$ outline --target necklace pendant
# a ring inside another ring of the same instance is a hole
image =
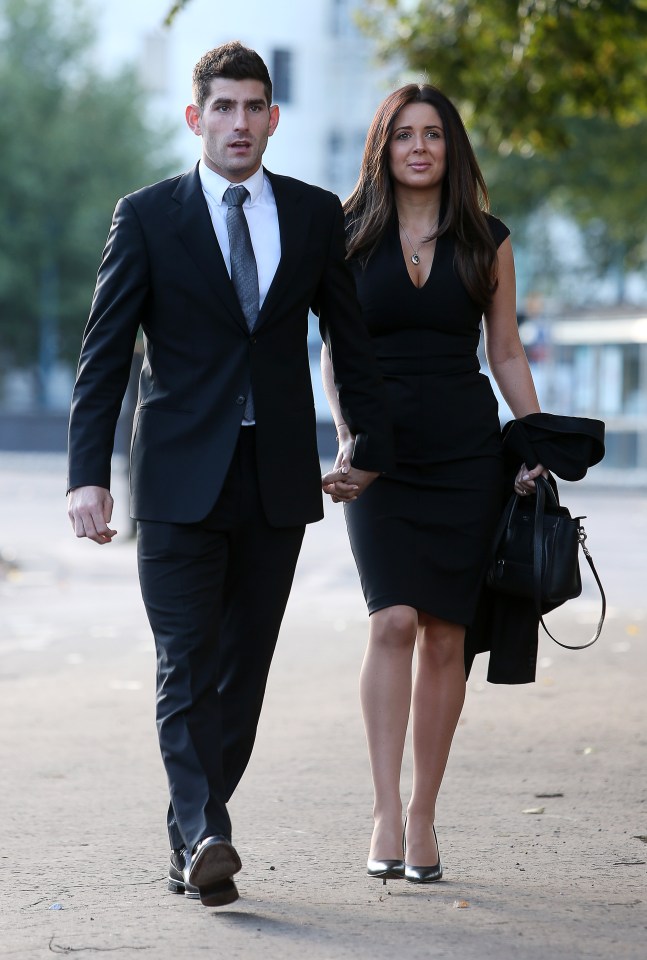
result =
[[[411,255],[411,260],[413,264],[417,265],[420,263],[420,259],[419,254],[415,253]]]

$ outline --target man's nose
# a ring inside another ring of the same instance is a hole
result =
[[[236,109],[234,120],[234,129],[239,130],[247,129],[247,114],[245,108],[241,106],[241,107]]]

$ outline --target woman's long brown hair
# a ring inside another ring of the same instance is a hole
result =
[[[379,107],[368,131],[358,182],[344,205],[347,225],[347,256],[366,262],[379,243],[390,221],[396,214],[393,188],[389,167],[389,147],[396,118],[404,106],[413,103],[428,103],[438,111],[443,125],[446,144],[447,170],[442,186],[441,217],[435,232],[427,239],[431,240],[446,233],[451,233],[455,239],[455,268],[470,296],[484,308],[489,304],[496,287],[496,268],[497,250],[484,214],[489,210],[489,199],[486,185],[460,115],[449,99],[438,88],[425,84],[409,84],[397,90],[387,97]]]

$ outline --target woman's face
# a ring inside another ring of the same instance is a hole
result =
[[[389,169],[395,183],[405,187],[422,188],[428,189],[441,184],[446,172],[446,141],[441,118],[436,108],[427,103],[418,102],[405,105],[396,118],[389,146]]]

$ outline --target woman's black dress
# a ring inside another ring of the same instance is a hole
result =
[[[493,534],[501,510],[502,484],[501,435],[497,402],[487,376],[481,373],[477,357],[482,311],[468,294],[453,267],[454,242],[450,235],[439,236],[429,279],[420,289],[410,280],[395,220],[364,268],[354,263],[359,298],[387,389],[395,429],[396,467],[388,476],[380,476],[359,499],[345,506],[347,527],[369,613],[394,605],[407,605],[448,621],[469,625],[473,619]],[[495,217],[487,216],[497,247],[510,233]]]

